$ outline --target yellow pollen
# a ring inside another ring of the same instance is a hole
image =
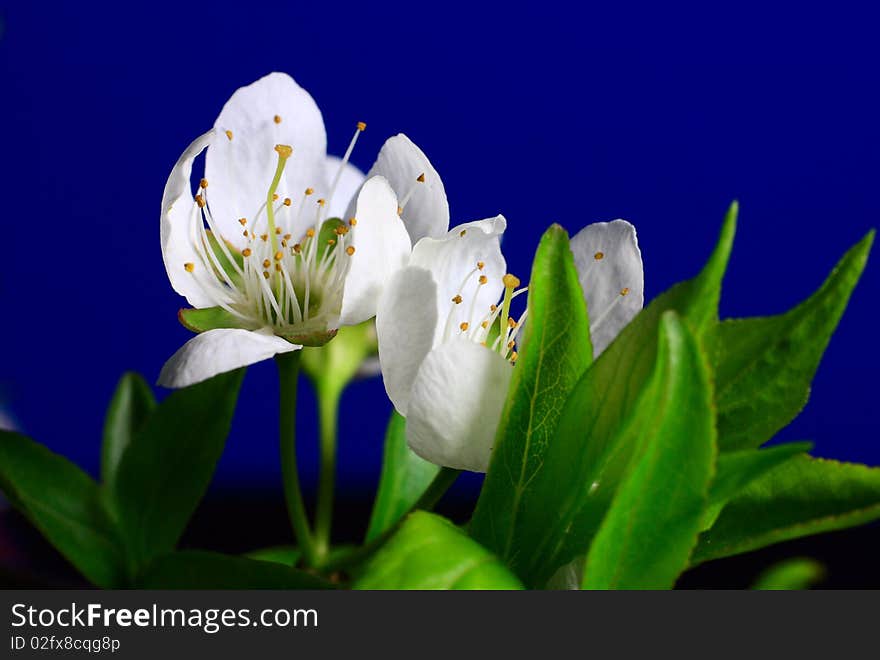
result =
[[[483,270],[485,265],[485,263],[481,261],[478,261],[477,263],[477,267],[479,270]]]
[[[246,218],[241,218],[237,221],[243,226],[244,226],[248,223],[247,222]]]
[[[604,253],[600,251],[599,251],[594,254],[594,259],[596,260],[600,260],[604,258]]]
[[[314,193],[314,189],[309,187],[305,189],[304,194],[307,196],[311,195]]]
[[[318,199],[317,202],[318,205],[322,207],[325,205],[326,201],[325,199]]]
[[[366,129],[366,123],[361,121],[357,123],[357,129],[362,132]]]
[[[461,304],[463,299],[461,295],[457,295],[452,298],[452,302],[456,304]]]
[[[467,322],[462,322],[459,327],[463,331],[467,331],[469,327],[469,323]]]
[[[353,246],[348,246],[346,249],[346,253],[350,256],[352,256],[355,252],[355,247]]]
[[[331,246],[335,245],[336,241],[333,239],[328,239],[327,242],[327,244]]]
[[[232,131],[227,129],[225,132],[226,137],[231,141],[233,138],[233,133]]]
[[[279,124],[281,123],[282,119],[279,115],[275,114],[273,118],[274,123]]]
[[[351,218],[350,218],[348,222],[350,226],[354,227],[357,223],[357,219],[353,217]]]
[[[293,150],[291,146],[281,144],[276,144],[274,150],[279,154],[280,158],[285,159],[291,156]]]
[[[511,329],[512,328],[516,327],[517,324],[515,320],[511,317],[509,317],[508,320],[508,325]]]
[[[269,259],[265,259],[262,263],[262,264],[264,268],[268,268],[271,264],[271,262]]]
[[[484,321],[481,323],[481,327],[485,329],[486,328],[488,327],[489,323],[488,321]]]
[[[518,357],[518,353],[515,351],[513,351],[511,355],[510,360],[511,363],[515,363],[516,362]]]
[[[417,177],[416,181],[420,183],[424,183],[425,181],[425,175],[426,174],[422,173]]]
[[[242,256],[244,257],[248,257],[252,254],[252,250],[249,248],[245,248],[242,252]]]
[[[208,187],[208,182],[206,178],[202,178],[200,181],[200,188],[205,189]]]
[[[292,202],[290,198],[286,198],[283,200],[283,204],[288,207],[292,205],[291,204]]]
[[[195,196],[195,200],[199,208],[204,208],[206,204],[204,198],[199,194]]]
[[[268,237],[268,234],[265,233],[260,236],[260,237],[264,242],[267,241]]]
[[[263,271],[263,274],[264,278],[268,279],[270,275],[268,271]]]
[[[520,286],[520,279],[513,275],[508,273],[504,275],[502,279],[503,283],[506,288],[516,288]]]
[[[194,264],[190,262],[184,263],[184,267],[187,272],[192,273],[194,270]]]
[[[280,261],[283,257],[284,256],[282,251],[278,250],[274,255],[274,258],[276,261]]]
[[[460,231],[460,236],[463,237],[466,235],[466,229],[464,229]]]
[[[490,306],[490,312],[493,312],[497,310],[497,306],[493,304],[491,305]]]
[[[483,275],[482,274],[479,278],[479,284],[481,285],[485,285],[488,281],[488,280],[487,276]]]
[[[310,238],[314,237],[315,236],[315,232],[313,228],[310,228],[306,230],[306,236]]]
[[[338,225],[334,230],[335,233],[340,236],[345,234],[346,232],[346,227],[343,225]]]
[[[626,296],[629,292],[630,290],[627,286],[620,291],[620,295],[622,296]]]
[[[279,197],[277,193],[273,194],[273,201],[277,201]]]

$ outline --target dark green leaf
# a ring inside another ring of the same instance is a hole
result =
[[[156,555],[172,550],[208,486],[216,464],[224,448],[244,371],[240,369],[174,392],[163,401],[132,440],[121,460],[115,488],[109,493],[131,557],[138,566]]]
[[[524,330],[520,359],[515,368],[497,433],[491,462],[470,527],[470,534],[507,560],[515,551],[517,519],[528,499],[526,495],[531,479],[542,466],[544,453],[554,434],[560,413],[569,392],[592,360],[587,311],[566,232],[561,226],[553,225],[544,233],[535,255],[528,294],[529,319]]]
[[[724,451],[759,446],[790,422],[800,411],[807,401],[811,382],[822,356],[865,266],[874,236],[873,231],[846,253],[819,290],[804,302],[785,314],[771,317],[761,317],[724,321],[718,325],[707,345],[714,345],[717,392],[719,446]]]
[[[797,456],[771,470],[749,484],[725,506],[712,528],[702,534],[691,561],[695,565],[709,560],[738,554],[790,539],[858,525],[880,518],[880,468]]]
[[[264,561],[201,551],[180,551],[158,557],[150,562],[138,581],[139,588],[146,589],[317,589],[334,588],[331,584],[318,577],[272,561]]]
[[[302,553],[300,549],[294,546],[273,546],[255,550],[245,553],[245,557],[256,560],[267,561],[293,566],[300,560]]]
[[[422,496],[438,473],[440,468],[416,455],[407,445],[405,429],[406,419],[394,411],[387,427],[382,471],[379,486],[366,537],[367,542],[377,538],[400,520]]]
[[[103,481],[109,488],[113,488],[119,463],[132,438],[156,407],[156,402],[150,387],[138,373],[128,372],[120,379],[106,414],[103,433],[101,472]]]
[[[507,553],[507,560],[521,578],[533,586],[543,586],[556,569],[585,553],[632,456],[636,434],[624,432],[628,420],[639,412],[638,399],[649,383],[655,368],[660,317],[668,310],[676,310],[699,339],[716,321],[721,282],[731,250],[735,229],[737,208],[734,203],[726,216],[718,244],[699,276],[675,286],[657,298],[629,324],[578,381],[565,403],[554,438],[545,451],[542,464],[519,499],[519,510],[511,541],[498,546],[483,525],[477,538],[498,554]]]
[[[809,558],[793,558],[773,565],[762,573],[751,588],[755,590],[804,590],[823,580],[825,576],[825,568],[821,563]]]
[[[665,312],[661,321],[657,366],[651,383],[640,403],[628,432],[637,435],[634,458],[618,489],[587,554],[583,585],[584,589],[670,589],[686,566],[700,529],[716,456],[712,390],[709,370],[697,341],[674,312]]]
[[[490,552],[471,539],[447,520],[437,515],[419,511],[410,515],[386,544],[371,558],[354,586],[358,589],[434,589],[451,590],[474,589],[522,589],[521,584]]]
[[[68,460],[26,437],[16,433],[0,431],[0,486],[13,505],[26,516],[43,535],[89,580],[97,586],[108,588],[125,586],[127,579],[124,549],[113,522],[104,508],[100,488],[90,477]]]

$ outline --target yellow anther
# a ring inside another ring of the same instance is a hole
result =
[[[276,261],[280,261],[283,257],[284,256],[283,252],[280,250],[274,254],[274,258]]]
[[[317,204],[322,207],[326,204],[326,200],[322,198],[317,200]]]
[[[507,347],[508,349],[512,349],[515,345],[515,341],[512,340],[508,342]]]
[[[479,270],[483,270],[485,265],[485,263],[481,261],[478,261],[477,263],[477,267]]]
[[[328,245],[331,246],[335,245],[336,242],[335,239],[328,239],[327,242]]]
[[[244,226],[248,223],[247,222],[246,218],[239,218],[238,221],[242,226]]]
[[[282,231],[283,230],[279,227],[276,227],[275,230],[275,234],[277,235],[281,235]]]
[[[248,235],[248,231],[246,230],[243,231],[243,236],[247,237]]]
[[[208,187],[208,181],[205,177],[200,180],[200,188],[205,189]]]
[[[226,137],[231,141],[233,138],[233,133],[232,131],[227,129],[225,132]]]
[[[353,246],[348,246],[346,249],[346,253],[350,256],[352,256],[355,252],[355,247]]]
[[[243,257],[247,257],[251,256],[252,252],[253,251],[249,248],[244,248],[246,249],[242,250],[242,255]]]
[[[264,262],[263,260],[262,264],[264,268],[269,268],[270,264],[271,266],[271,261],[268,259],[264,259]]]
[[[282,144],[278,144],[274,146],[274,150],[278,153],[280,158],[285,159],[290,157],[293,150],[291,146]]]
[[[353,217],[349,219],[348,224],[353,227],[357,225],[357,219]]]
[[[481,275],[478,280],[480,285],[485,285],[488,281],[488,280],[487,276],[483,275]]]
[[[276,263],[275,265],[275,269],[277,272],[281,272],[282,268],[280,263]]]
[[[188,262],[184,264],[184,267],[187,272],[191,273],[193,272],[195,267],[193,263],[189,262]]]
[[[512,328],[516,327],[517,323],[512,317],[509,317],[508,320],[508,325],[511,329]]]
[[[494,312],[497,310],[497,306],[493,304],[491,305],[490,306],[490,312]]]
[[[422,173],[417,177],[416,181],[420,183],[424,183],[425,181],[425,175],[426,174]]]
[[[338,225],[334,230],[335,233],[340,236],[344,235],[346,233],[347,229],[344,225]]]
[[[298,244],[294,244],[293,249],[292,247],[294,253],[298,254],[300,253],[302,248],[301,245],[302,244],[296,243]]]
[[[464,229],[460,231],[460,236],[463,237],[466,235],[467,230],[465,229]]]
[[[293,236],[289,233],[285,234],[284,234],[283,238],[285,241],[289,241],[292,237]]]
[[[461,295],[457,295],[452,298],[452,302],[456,304],[461,304],[463,299]]]
[[[202,195],[199,194],[195,196],[195,200],[199,208],[204,208],[206,204],[206,203]]]
[[[397,212],[398,216],[401,216],[403,212],[403,207],[399,206],[397,208]]]
[[[315,236],[315,232],[313,228],[310,228],[306,230],[306,236],[310,238],[314,237]]]
[[[277,201],[279,197],[277,193],[274,193],[273,196],[273,201]]]
[[[289,198],[284,198],[283,202],[284,206],[288,206],[287,207],[291,206],[292,200]]]
[[[622,296],[626,296],[629,292],[630,290],[627,286],[620,291],[620,295]]]
[[[512,288],[514,289],[520,286],[520,279],[513,275],[508,273],[503,276],[502,279],[503,283],[506,288]]]
[[[366,123],[361,121],[357,123],[357,129],[362,132],[364,131],[366,127]]]
[[[288,247],[288,243],[287,240],[282,239],[281,243],[282,247]]]
[[[263,271],[263,274],[264,278],[268,279],[270,275],[268,271]]]
[[[314,193],[314,189],[310,187],[305,189],[304,194],[307,196],[311,195]]]
[[[605,256],[603,252],[599,251],[594,254],[594,259],[597,260],[602,260],[604,257]]]
[[[467,331],[469,327],[469,323],[467,322],[462,322],[459,327],[463,331]]]
[[[279,115],[275,114],[273,118],[274,123],[279,124],[281,123],[282,119]]]
[[[489,323],[488,321],[484,321],[481,323],[481,327],[485,329],[486,328],[488,328]]]
[[[268,235],[269,234],[265,233],[260,236],[260,237],[264,242],[267,241],[268,237]]]
[[[518,353],[515,351],[513,351],[510,358],[510,361],[512,364],[516,362],[518,357]]]

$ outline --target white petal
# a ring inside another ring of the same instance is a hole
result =
[[[437,347],[427,355],[413,384],[406,425],[408,443],[415,453],[434,464],[484,473],[488,467],[495,434],[507,393],[513,367],[496,352],[466,339],[456,338]]]
[[[642,308],[644,299],[644,279],[642,262],[635,229],[629,222],[622,220],[589,224],[571,239],[571,247],[580,282],[587,304],[594,357],[599,355]]]
[[[503,290],[502,278],[506,271],[506,263],[500,248],[500,237],[506,227],[506,220],[500,215],[495,218],[468,223],[457,226],[441,239],[423,238],[414,247],[409,264],[430,270],[438,287],[436,302],[438,324],[435,337],[435,343],[441,340],[447,327],[457,328],[461,322],[478,323],[488,312],[490,305],[497,303]],[[485,275],[488,281],[485,285],[479,285],[479,275]],[[462,302],[456,305],[451,300],[461,294]],[[478,262],[483,262],[483,270],[475,272]]]
[[[328,205],[327,218],[335,218],[348,219],[347,212],[350,204],[356,204],[356,194],[365,181],[366,177],[361,170],[349,162],[344,166],[336,189]],[[331,184],[339,171],[342,159],[332,156],[327,156],[325,163],[325,180]],[[354,205],[351,210],[354,211]]]
[[[399,414],[406,415],[413,382],[424,358],[434,346],[437,323],[436,284],[430,272],[421,268],[409,266],[399,271],[391,278],[380,299],[376,316],[376,326],[380,364],[386,391]]]
[[[202,263],[197,255],[191,239],[192,214],[197,212],[193,196],[190,178],[194,159],[214,140],[216,133],[212,130],[193,141],[179,158],[167,180],[162,200],[160,237],[164,263],[171,285],[175,291],[186,298],[190,305],[197,308],[208,307],[216,304],[199,283],[200,279],[206,288],[215,287],[214,278],[202,267]],[[185,263],[195,264],[195,269],[191,274],[185,270]]]
[[[264,203],[278,163],[275,145],[284,144],[293,147],[293,154],[288,160],[277,193],[281,199],[288,197],[294,202],[289,207],[278,204],[276,224],[291,232],[307,187],[314,187],[316,194],[306,203],[310,219],[315,200],[327,193],[325,177],[326,135],[321,113],[312,97],[285,73],[271,73],[250,85],[237,90],[226,103],[215,123],[219,137],[208,151],[206,162],[207,194],[208,204],[221,233],[238,246],[244,242],[237,220],[243,217],[253,224],[255,215]],[[261,215],[257,228],[266,228],[265,210]],[[223,134],[230,130],[232,140]]]
[[[384,287],[395,272],[406,265],[410,251],[409,237],[397,212],[397,198],[387,181],[382,177],[373,177],[365,183],[358,196],[356,214],[357,223],[346,236],[346,244],[355,247],[355,253],[350,257],[339,254],[339,258],[351,258],[349,272],[346,276],[340,325],[356,325],[374,316],[379,298]]]
[[[424,153],[405,134],[398,134],[385,142],[367,176],[381,175],[387,179],[401,201],[412,188],[413,192],[406,204],[402,216],[413,245],[425,236],[438,238],[443,236],[449,226],[449,209],[446,195],[442,180]],[[423,173],[425,177],[424,183],[418,183],[417,179]]]
[[[164,365],[158,380],[158,384],[170,388],[180,388],[200,382],[218,374],[226,372],[264,360],[276,354],[297,350],[303,348],[272,334],[271,330],[252,331],[240,329],[213,329],[199,334],[181,347]]]

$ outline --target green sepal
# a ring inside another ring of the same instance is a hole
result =
[[[826,575],[825,567],[814,559],[803,557],[797,557],[780,562],[771,566],[762,572],[750,588],[754,590],[805,590],[822,581]]]

